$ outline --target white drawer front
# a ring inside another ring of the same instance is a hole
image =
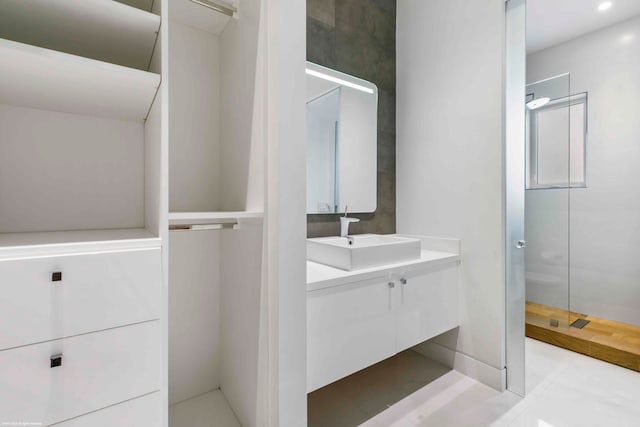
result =
[[[113,406],[82,416],[55,425],[55,427],[156,427],[161,427],[162,421],[162,400],[159,392],[157,392]]]
[[[312,391],[393,355],[395,351],[395,321],[392,309],[394,290],[388,287],[388,280],[375,279],[370,281],[356,283],[320,291],[309,293],[307,299],[307,352],[308,365],[307,372],[307,392]]]
[[[401,304],[397,310],[398,333],[397,338],[397,352],[402,351],[434,337],[449,330],[459,326],[458,299],[458,269],[456,264],[450,264],[422,273],[401,274],[407,283],[398,285],[401,293]]]
[[[0,422],[40,422],[47,425],[74,417],[158,390],[161,385],[161,341],[159,320],[130,326],[7,350],[0,351]],[[50,356],[62,353],[62,366],[51,368]]]
[[[0,263],[0,349],[15,347],[159,318],[161,295],[161,249],[151,249],[4,261]],[[59,272],[63,275],[61,281],[52,281],[52,272]]]

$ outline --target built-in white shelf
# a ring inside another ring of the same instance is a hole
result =
[[[169,406],[169,425],[172,427],[180,427],[184,426],[195,427],[241,427],[239,423],[222,392],[218,389],[208,393],[191,398],[179,403]]]
[[[1,0],[0,5],[0,37],[27,44],[148,71],[160,25],[160,16],[111,0]]]
[[[131,229],[82,230],[72,231],[17,233],[0,233],[0,258],[26,256],[41,256],[49,254],[90,251],[95,250],[111,250],[134,249],[160,246],[161,239],[144,228]]]
[[[218,35],[222,33],[233,16],[236,16],[236,5],[220,0],[171,0],[169,3],[169,15],[171,19],[201,30]],[[217,11],[215,7],[221,7]],[[219,11],[224,9],[226,12]]]
[[[218,211],[216,212],[175,212],[169,213],[169,225],[180,225],[195,224],[216,223],[233,222],[241,219],[264,218],[264,212],[252,211]]]
[[[46,49],[12,41],[0,39],[0,100],[5,104],[62,112],[128,120],[142,120],[146,118],[160,83],[160,75],[152,73]]]

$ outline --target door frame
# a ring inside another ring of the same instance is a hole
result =
[[[526,62],[526,0],[505,0],[505,111],[504,118],[505,140],[504,168],[505,202],[505,276],[506,280],[505,299],[506,314],[505,347],[505,355],[507,386],[508,390],[524,397],[526,391],[525,376],[525,261],[524,245],[520,241],[524,242],[525,204],[525,122]]]

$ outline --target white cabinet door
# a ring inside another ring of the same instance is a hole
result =
[[[161,249],[150,249],[60,256],[0,261],[0,349],[36,343],[159,318],[161,297]],[[54,273],[59,273],[58,277],[54,277]]]
[[[309,392],[317,389],[389,357],[396,353],[395,342],[396,328],[393,309],[394,299],[399,294],[388,285],[389,281],[384,278],[379,278],[307,293],[307,315],[308,363],[307,376]]]
[[[135,325],[7,350],[0,351],[0,424],[14,422],[52,424],[159,390],[162,378],[161,335],[159,320]],[[51,356],[62,354],[61,365],[57,366],[50,360]]]
[[[457,264],[448,264],[430,269],[417,272],[400,273],[401,280],[397,280],[401,302],[397,310],[397,347],[395,351],[399,352],[432,338],[459,325],[458,300],[458,269]]]
[[[54,425],[56,427],[161,427],[162,421],[162,401],[159,391],[151,394],[116,405]]]

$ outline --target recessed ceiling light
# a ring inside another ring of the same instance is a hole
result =
[[[621,43],[628,43],[632,41],[635,37],[634,34],[631,33],[623,35],[620,39]]]
[[[613,5],[614,4],[610,1],[605,1],[607,2],[600,3],[598,7],[598,11],[603,12],[609,10]]]

